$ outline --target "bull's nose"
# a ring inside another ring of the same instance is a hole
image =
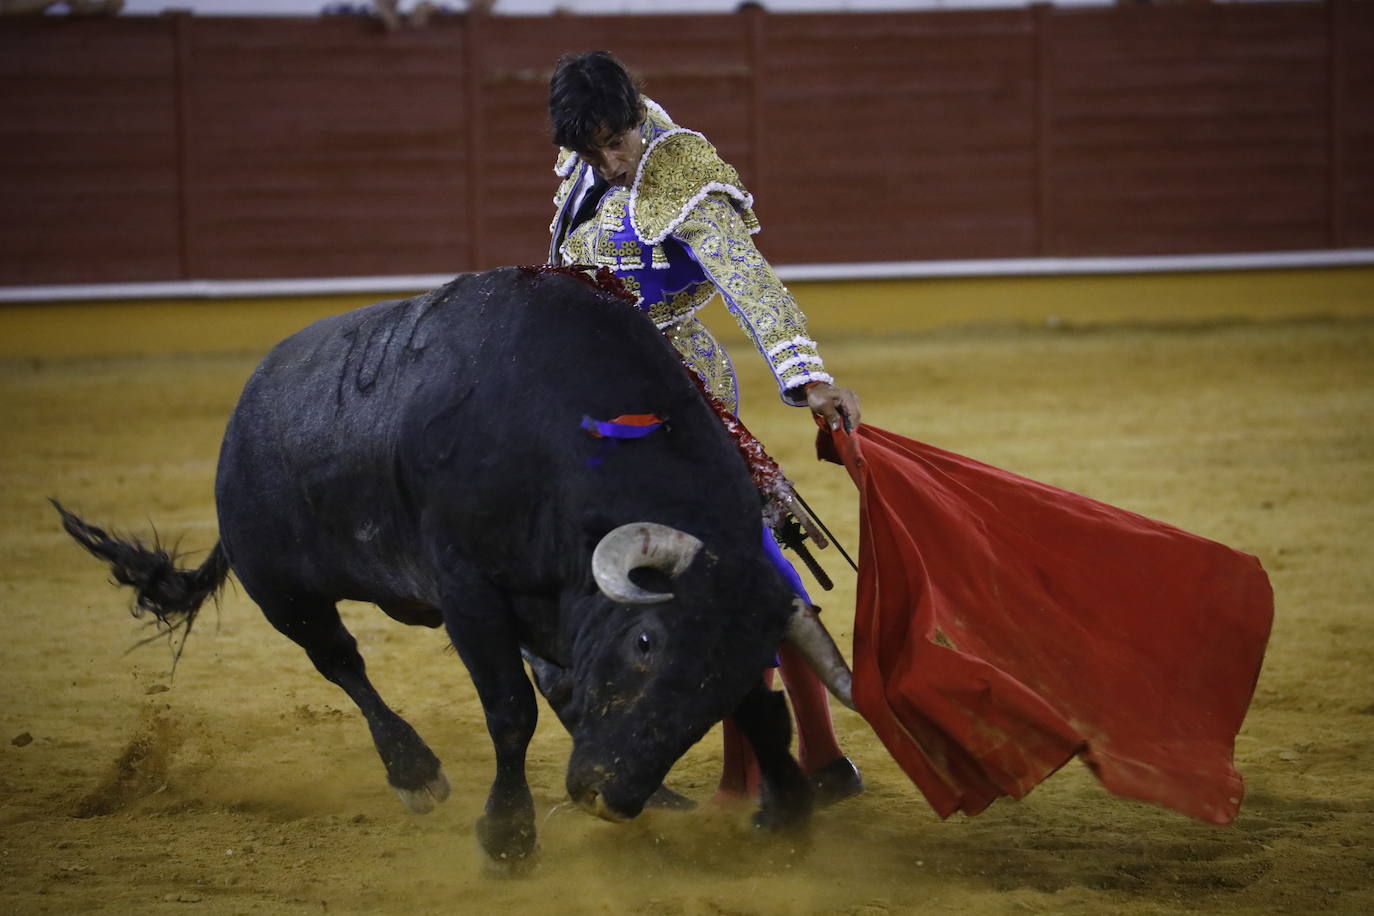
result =
[[[581,808],[604,820],[617,823],[623,822],[630,819],[615,811],[608,806],[603,795],[595,789],[588,789],[580,793],[579,797],[575,799]]]

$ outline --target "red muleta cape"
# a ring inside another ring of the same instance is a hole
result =
[[[857,708],[940,816],[979,813],[1001,795],[1020,797],[1077,754],[1114,793],[1165,805],[1210,823],[1229,824],[1238,812],[1244,784],[1232,765],[1234,742],[1254,690],[1272,620],[1274,599],[1258,559],[1171,526],[869,426],[852,435],[821,432],[817,452],[844,463],[861,493],[861,543],[854,637],[854,698]]]

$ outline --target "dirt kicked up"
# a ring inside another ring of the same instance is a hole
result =
[[[127,615],[127,598],[62,531],[45,497],[56,496],[93,522],[206,551],[216,540],[211,486],[222,426],[257,355],[0,364],[0,621],[0,911],[19,913],[603,913],[1374,913],[1374,321],[1171,328],[995,329],[825,341],[830,368],[859,391],[874,424],[1176,524],[1259,556],[1272,577],[1278,607],[1270,650],[1236,754],[1248,793],[1236,824],[1220,829],[1108,794],[1074,762],[1020,802],[1001,801],[977,818],[939,822],[859,718],[837,708],[837,728],[867,778],[867,793],[818,814],[806,843],[754,835],[744,812],[710,804],[721,749],[714,733],[676,766],[668,784],[704,803],[694,813],[656,813],[616,826],[561,805],[568,740],[546,707],[530,755],[530,779],[540,813],[541,864],[528,880],[484,878],[472,832],[494,765],[480,709],[461,664],[437,632],[399,626],[368,605],[343,608],[381,693],[425,735],[454,781],[454,797],[428,817],[408,815],[388,787],[359,713],[232,587],[192,634],[173,679],[165,640],[125,652],[153,632]],[[750,354],[738,347],[749,423],[852,552],[857,547],[854,491],[842,469],[814,462],[809,420],[776,404]],[[854,581],[832,550],[821,557],[840,586],[818,597],[843,649],[849,642]]]

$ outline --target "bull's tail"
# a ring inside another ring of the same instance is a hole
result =
[[[155,539],[150,547],[138,540],[115,537],[71,513],[55,500],[50,500],[61,516],[64,528],[82,547],[109,564],[115,581],[135,589],[134,614],[138,615],[150,610],[161,624],[172,630],[181,629],[187,633],[204,602],[221,591],[231,566],[221,544],[217,542],[204,562],[196,569],[178,569],[176,551],[166,549]]]

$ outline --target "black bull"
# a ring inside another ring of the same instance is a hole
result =
[[[413,810],[426,811],[450,792],[438,759],[412,727],[386,705],[368,680],[361,655],[335,609],[340,598],[372,602],[401,622],[445,628],[476,685],[495,749],[497,773],[477,832],[484,851],[500,862],[525,862],[535,848],[532,801],[523,767],[536,719],[536,699],[521,654],[558,679],[557,709],[574,738],[566,785],[572,799],[606,818],[635,817],[677,759],[722,718],[733,715],[757,751],[765,781],[761,825],[800,827],[811,811],[811,789],[789,752],[790,729],[781,696],[762,687],[760,675],[780,641],[790,637],[826,667],[837,668],[838,655],[808,609],[802,611],[761,551],[760,499],[739,452],[669,344],[637,310],[578,275],[512,268],[462,277],[433,292],[324,319],[281,342],[250,378],[225,432],[216,484],[220,542],[198,570],[181,570],[165,551],[112,537],[62,510],[67,529],[138,592],[137,603],[167,623],[187,625],[232,570],[273,626],[302,647],[321,674],[342,688],[364,713],[391,784]],[[666,421],[651,435],[631,441],[594,438],[579,422],[648,412]]]

